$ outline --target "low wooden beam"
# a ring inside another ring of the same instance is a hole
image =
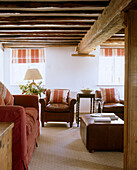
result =
[[[73,41],[69,40],[71,41],[67,40],[69,41],[63,40],[65,41],[61,40],[52,40],[54,41],[50,40],[43,40],[45,41],[41,40],[13,40],[9,41],[11,40],[7,41],[9,40],[2,41],[0,40],[1,43],[52,43],[52,44],[56,43],[60,43],[64,44],[62,43],[67,44],[77,44],[80,42],[78,41]]]
[[[117,40],[121,40],[120,39],[124,41],[125,37],[126,36],[113,36],[109,39]]]
[[[121,11],[133,0],[111,0],[111,1],[108,7],[106,7],[102,14],[87,33],[78,46],[77,50],[79,54],[80,53],[85,53],[87,54],[99,45],[108,39],[114,34],[118,32],[120,30],[125,27],[124,22],[124,13],[121,13]]]
[[[46,35],[44,36],[53,35],[51,36],[56,35],[64,35],[62,36],[66,35],[69,36],[73,35],[77,36],[82,35],[82,36],[86,34],[84,33],[87,31],[78,32],[80,31],[72,31],[66,30],[64,31],[60,31],[52,32],[46,31],[38,32],[40,31],[35,32],[37,31],[30,31],[32,32],[28,31],[30,32],[26,31],[28,32],[21,31],[17,31],[19,32],[15,31],[14,32],[8,31],[10,32],[6,31],[0,31],[0,35],[37,35],[42,36]]]
[[[125,39],[121,39],[117,38],[119,39],[109,39],[106,41],[100,44],[102,45],[111,46],[116,46],[114,45],[118,46],[119,45],[120,46],[124,46],[125,44]]]
[[[72,54],[73,57],[95,57],[95,55],[89,54],[85,55],[87,54]]]
[[[98,10],[100,9],[96,10],[95,9],[93,10],[94,9],[87,10],[83,9],[77,10],[60,10],[56,11],[58,10],[54,11],[56,10],[52,11],[49,11],[49,8],[47,12],[46,9],[39,11],[41,10],[37,11],[36,7],[35,10],[31,9],[33,10],[28,9],[30,10],[13,9],[12,10],[10,9],[6,10],[6,9],[1,10],[3,9],[0,9],[0,16],[2,13],[2,15],[6,13],[10,14],[8,15],[13,14],[17,14],[15,15],[20,14],[49,14],[53,15],[60,14],[62,15],[67,14],[81,14],[86,15],[97,14],[97,15],[101,14],[103,10],[102,9]]]
[[[79,21],[83,20],[84,21],[88,21],[92,22],[97,20],[98,17],[96,16],[11,16],[1,17],[0,15],[0,21],[23,21],[21,22],[26,21],[41,21],[39,20],[44,21],[50,21],[48,20],[53,21],[58,21],[56,20],[63,21],[75,21],[75,20]]]
[[[57,27],[51,26],[53,27],[46,26],[48,27],[42,26],[38,26],[40,27],[36,26],[32,27],[30,26],[26,26],[22,27],[21,25],[21,27],[17,26],[18,27],[10,26],[12,27],[9,26],[7,27],[0,27],[0,30],[86,30],[86,31],[91,27]]]
[[[40,1],[42,2],[33,1],[35,2],[25,1],[25,3],[22,1],[5,1],[7,2],[3,1],[0,1],[0,8],[5,8],[3,9],[12,8],[28,8],[26,9],[31,8],[45,8],[43,7],[48,8],[67,8],[84,7],[104,7],[108,5],[109,4],[109,0],[105,1],[99,1],[101,2],[95,1],[88,1],[84,0],[86,1],[74,1],[68,2],[70,1],[64,1],[66,2],[62,1],[56,2],[57,1],[52,2],[48,2]]]
[[[54,40],[58,40],[63,41],[61,40],[66,41],[80,41],[81,39],[82,38],[73,37],[75,38],[67,37],[68,38],[63,37],[59,38],[61,37],[49,37],[51,38],[45,37],[26,37],[22,38],[24,37],[20,37],[6,38],[1,38],[0,36],[0,42],[3,41],[1,42],[9,41],[13,41],[17,40],[21,41],[26,40],[33,40],[31,41],[35,40],[33,41],[37,40],[41,40],[44,41],[49,40],[47,41],[52,40],[53,41]]]
[[[12,43],[3,43],[1,44],[5,47],[3,48],[8,47],[6,48],[11,47],[16,47],[14,46],[18,47],[16,46],[20,47],[18,46],[22,47],[26,47],[30,48],[28,47],[41,46],[48,47],[52,46],[56,46],[59,47],[57,46],[63,47],[72,46],[76,47],[78,45],[74,43],[66,43],[68,44],[60,43],[28,43],[30,42],[26,43],[22,43],[18,42],[14,43],[10,42]]]
[[[115,34],[125,34],[125,29],[122,29]]]
[[[6,39],[15,38],[13,39],[21,38],[25,38],[23,39],[28,38],[33,38],[33,39],[37,38],[42,39],[47,38],[45,39],[50,39],[57,38],[55,39],[59,38],[58,39],[62,38],[67,39],[82,39],[84,35],[70,35],[72,34],[68,35],[64,34],[58,34],[60,35],[56,34],[50,35],[46,34],[44,35],[40,34],[34,35],[36,34],[22,34],[14,35],[16,34],[12,35],[9,34],[5,35],[0,35],[0,39],[3,40],[1,39]]]
[[[89,26],[93,25],[94,22],[87,22],[80,20],[82,21],[68,22],[59,22],[55,21],[57,22],[53,21],[29,21],[25,22],[27,21],[23,22],[14,21],[2,22],[0,20],[0,25],[4,26],[5,24],[5,26],[8,25],[16,25],[14,26],[21,25],[32,25],[30,26],[37,25],[42,25],[49,26],[51,25],[60,26],[64,25],[62,26],[70,26],[68,25],[73,26],[86,26],[91,27]]]

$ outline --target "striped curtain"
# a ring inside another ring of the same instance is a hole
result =
[[[105,57],[118,56],[125,56],[124,48],[101,48],[100,51],[100,55]]]
[[[12,49],[12,63],[44,63],[45,61],[45,57],[44,48],[42,49]]]

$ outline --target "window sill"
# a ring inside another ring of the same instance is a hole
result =
[[[123,85],[121,84],[110,84],[112,85],[108,84],[98,84],[95,86],[124,86],[124,83]]]

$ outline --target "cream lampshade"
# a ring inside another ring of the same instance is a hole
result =
[[[42,77],[38,69],[28,69],[25,75],[24,81],[25,80],[33,80],[34,83],[34,80],[42,79]]]

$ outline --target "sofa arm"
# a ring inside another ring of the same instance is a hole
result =
[[[76,104],[76,99],[68,98],[68,103],[71,109],[74,109],[74,105]]]
[[[33,107],[37,109],[39,111],[38,96],[36,95],[13,95],[14,97],[14,105],[17,105],[25,107]]]
[[[14,122],[14,127],[12,133],[12,156],[14,162],[14,160],[18,160],[20,159],[25,160],[25,157],[27,153],[26,146],[27,146],[26,139],[26,116],[24,108],[20,106],[0,106],[0,122]]]

